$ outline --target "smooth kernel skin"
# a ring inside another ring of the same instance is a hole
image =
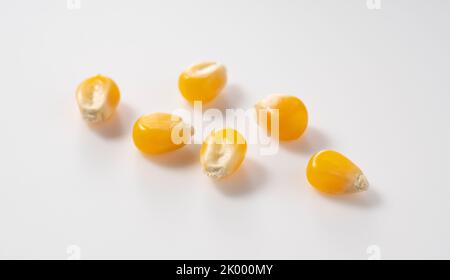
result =
[[[279,127],[278,136],[279,140],[295,140],[302,136],[308,125],[308,113],[306,107],[302,101],[298,97],[287,95],[273,94],[258,102],[255,106],[258,123],[270,133],[272,126],[271,119],[272,115],[271,111],[278,108],[279,120]],[[261,117],[261,114],[267,114],[266,121]]]
[[[368,184],[366,177],[363,174],[359,167],[343,155],[335,151],[329,150],[323,150],[313,155],[308,164],[306,172],[307,174],[307,178],[311,185],[322,192],[330,194],[339,194],[359,192],[367,190]]]
[[[116,83],[110,78],[100,75],[96,75],[85,80],[79,85],[76,91],[76,97],[79,108],[83,118],[90,123],[98,123],[106,120],[112,116],[116,109],[120,101],[120,92]]]
[[[225,65],[215,62],[202,62],[189,67],[180,74],[178,83],[181,94],[188,102],[193,103],[196,101],[200,101],[205,104],[215,98],[221,91],[224,88],[227,81],[227,75]]]
[[[213,178],[218,179],[223,178],[232,174],[238,170],[245,158],[247,147],[246,139],[236,130],[229,128],[219,130],[214,131],[209,134],[204,141],[201,147],[200,154],[200,161],[205,174]]]
[[[184,146],[184,143],[177,143],[172,140],[172,130],[176,127],[185,125],[180,117],[175,115],[164,113],[154,113],[142,116],[134,123],[132,136],[135,146],[142,152],[146,154],[160,154],[172,151],[180,148]],[[191,135],[193,132],[191,129]]]

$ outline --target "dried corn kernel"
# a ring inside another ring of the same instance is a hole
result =
[[[303,102],[297,97],[293,96],[274,94],[258,102],[255,106],[257,114],[258,123],[270,133],[275,136],[276,134],[271,133],[272,129],[276,129],[272,124],[272,120],[278,120],[278,138],[281,140],[293,140],[299,138],[304,132],[308,123],[308,115],[307,110]],[[276,110],[278,110],[278,119],[272,115]]]
[[[195,101],[200,101],[206,103],[215,98],[225,86],[227,79],[226,69],[225,69],[224,65],[216,62],[205,62],[197,64],[191,66],[181,73],[179,80],[179,88],[181,93],[186,100],[192,103]]]
[[[76,97],[81,114],[85,120],[91,123],[101,122],[109,118],[114,112],[120,101],[120,92],[118,87],[113,80],[104,76],[98,75],[84,80],[78,87],[76,93]]]
[[[235,172],[241,165],[245,157],[247,146],[245,138],[237,131],[233,129],[228,128],[215,131],[213,131],[203,142],[200,153],[200,159],[203,170],[209,176],[218,179],[229,175]]]
[[[329,150],[325,150],[319,152],[312,156],[307,166],[307,178],[311,185],[323,192],[333,194],[339,194],[357,192],[367,190],[369,185],[367,180],[360,169],[356,165],[343,155],[337,152]]]
[[[136,146],[141,152],[151,154],[159,154],[175,150],[184,146],[186,142],[193,133],[193,128],[183,122],[181,118],[175,115],[164,113],[154,113],[142,116],[135,122],[133,129],[133,140]]]

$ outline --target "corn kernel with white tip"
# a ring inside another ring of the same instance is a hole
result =
[[[227,128],[211,132],[204,141],[201,147],[200,156],[201,165],[205,174],[213,178],[218,179],[231,175],[238,170],[245,158],[247,147],[246,139],[237,131],[231,128]]]
[[[338,152],[330,150],[323,150],[313,155],[309,161],[306,171],[308,180],[312,186],[322,192],[330,194],[340,194],[360,192],[368,189],[369,184],[361,169],[346,157]]]
[[[96,75],[85,80],[79,85],[76,91],[76,97],[79,109],[84,119],[90,123],[96,123],[104,121],[111,117],[115,111],[120,101],[120,92],[118,87],[112,79],[101,75]]]
[[[188,102],[193,103],[197,101],[205,103],[209,102],[217,96],[225,86],[227,81],[227,74],[225,66],[223,64],[215,62],[202,62],[189,67],[180,74],[178,83],[181,94]]]

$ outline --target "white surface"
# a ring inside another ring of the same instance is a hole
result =
[[[0,12],[1,145],[0,152],[0,258],[68,258],[67,247],[73,243],[81,249],[81,258],[253,258],[286,259],[309,258],[368,258],[367,247],[377,245],[383,258],[450,258],[450,185],[448,181],[450,98],[450,1],[382,1],[382,10],[368,10],[365,0],[333,1],[121,1],[81,0],[81,10],[68,10],[65,1],[2,1]],[[260,156],[255,148],[251,146],[243,170],[219,187],[202,174],[197,157],[198,147],[188,147],[178,153],[154,159],[143,157],[131,142],[131,126],[139,115],[155,111],[172,111],[178,108],[188,108],[177,89],[178,74],[186,65],[206,59],[224,62],[229,70],[229,85],[218,101],[230,107],[249,108],[260,98],[277,91],[295,94],[304,100],[310,112],[310,129],[301,141],[282,146],[276,156]],[[304,169],[310,155],[323,147],[339,150],[360,165],[372,185],[371,191],[360,195],[332,199],[319,194],[307,184]],[[122,102],[116,119],[101,129],[91,129],[81,120],[74,97],[75,88],[83,79],[99,72],[116,80],[122,92]],[[232,195],[222,189],[234,185],[243,187],[244,191]]]

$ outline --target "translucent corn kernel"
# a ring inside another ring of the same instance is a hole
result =
[[[78,87],[76,93],[76,97],[81,114],[86,121],[91,123],[95,123],[103,121],[109,118],[114,112],[120,101],[120,92],[118,87],[113,80],[104,76],[98,75],[84,80]]]
[[[200,159],[203,170],[208,176],[219,179],[229,175],[238,170],[244,160],[247,148],[246,140],[239,132],[233,129],[228,128],[212,132],[203,142],[200,153]]]
[[[369,185],[367,180],[360,169],[351,161],[340,153],[329,150],[325,150],[319,152],[312,156],[307,166],[307,177],[310,184],[320,191],[331,194],[340,194],[357,192],[367,190]]]
[[[274,94],[258,102],[255,106],[258,123],[267,130],[267,132],[274,136],[278,135],[279,140],[293,140],[299,138],[304,132],[308,123],[308,115],[307,110],[303,102],[297,97],[293,96]],[[278,130],[276,134],[271,130],[277,128],[272,126],[272,120],[278,121]],[[278,110],[278,120],[272,115],[277,111],[274,110]]]
[[[216,62],[205,62],[197,64],[191,66],[182,72],[179,78],[179,88],[181,93],[186,100],[192,103],[195,101],[199,101],[206,103],[215,98],[225,86],[227,79],[226,69],[225,69],[224,65]]]
[[[183,122],[181,118],[175,115],[164,113],[154,113],[142,116],[135,122],[133,129],[133,140],[135,145],[141,152],[149,154],[159,154],[175,150],[179,148],[183,147],[193,133],[193,128]]]

